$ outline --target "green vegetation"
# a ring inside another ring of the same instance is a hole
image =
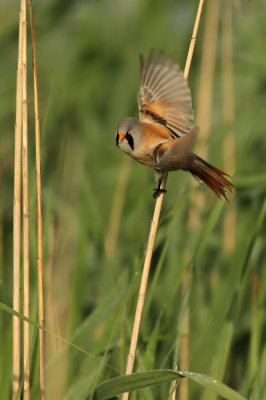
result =
[[[34,3],[41,128],[46,325],[49,331],[46,337],[47,363],[46,377],[47,399],[83,400],[91,396],[95,387],[105,381],[124,373],[141,271],[153,207],[153,171],[137,163],[127,164],[125,157],[115,146],[116,123],[125,115],[137,116],[136,98],[139,82],[138,53],[147,54],[150,48],[161,49],[170,54],[184,67],[198,1],[121,1],[47,0]],[[230,124],[223,121],[221,33],[219,29],[214,81],[208,160],[225,171],[232,155],[227,155],[223,166],[223,140],[234,131],[236,145],[234,183],[237,187],[236,195],[230,196],[230,204],[219,200],[204,186],[191,186],[193,177],[182,172],[170,174],[157,236],[136,361],[135,372],[176,369],[211,376],[235,390],[243,396],[255,400],[266,398],[266,365],[265,318],[266,284],[265,220],[266,170],[265,158],[266,64],[265,40],[266,34],[266,0],[235,2],[233,17],[233,50],[235,105],[235,121]],[[12,307],[12,247],[13,169],[18,21],[19,3],[2,0],[0,4],[0,185],[0,302]],[[37,321],[37,260],[34,119],[31,62],[31,46],[29,41],[29,120],[31,319]],[[10,399],[12,384],[12,319],[8,308],[0,306],[0,399]],[[108,256],[106,250],[110,216],[120,174],[123,168],[131,168],[114,252]],[[196,117],[201,58],[206,14],[204,10],[189,77]],[[39,361],[37,327],[31,323],[31,399],[39,399]],[[169,378],[165,383],[132,392],[132,399],[171,399],[172,385]],[[194,193],[204,193],[204,208],[196,226],[190,231],[186,225]],[[236,225],[235,242],[231,253],[224,250],[224,221],[231,210],[235,211]],[[189,352],[187,365],[180,365],[180,347],[182,318],[189,309]],[[189,399],[213,399],[216,395],[210,391],[205,379],[198,384],[189,379]],[[184,276],[188,282],[186,294],[181,295]],[[226,1],[221,1],[221,14]]]

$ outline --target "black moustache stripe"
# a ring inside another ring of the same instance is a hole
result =
[[[134,141],[132,135],[128,133],[127,132],[125,138],[127,139],[128,143],[132,150],[134,150]]]
[[[117,132],[116,137],[116,146],[118,146],[119,140],[119,136]]]

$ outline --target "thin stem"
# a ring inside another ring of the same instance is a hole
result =
[[[192,59],[197,36],[198,29],[200,21],[202,11],[204,3],[204,0],[200,0],[198,8],[194,26],[191,39],[187,57],[185,66],[184,71],[184,78],[187,79],[188,77]]]
[[[107,234],[105,240],[105,248],[108,258],[112,258],[114,252],[116,247],[119,228],[123,206],[124,204],[127,186],[131,169],[132,161],[129,157],[124,159],[121,167],[116,190],[114,198],[110,215],[110,219]]]
[[[27,97],[27,22],[26,17],[27,5],[26,0],[23,0],[22,17],[23,40],[22,51],[23,62],[22,63],[22,102],[23,100],[22,109],[23,114],[22,131],[22,162],[23,184],[23,262],[24,284],[24,303],[23,308],[25,317],[29,317],[29,211],[28,188],[28,115],[27,104],[28,106]],[[30,326],[28,322],[23,321],[24,335],[23,337],[24,341],[24,394],[23,399],[29,400],[30,396],[30,349],[29,345],[30,339]]]
[[[212,109],[213,90],[215,66],[217,46],[217,41],[219,22],[219,16],[220,0],[212,0],[207,3],[206,10],[206,14],[201,56],[198,97],[196,106],[197,110],[196,120],[201,130],[201,140],[198,141],[196,147],[200,156],[204,158],[207,156],[207,148],[206,144],[210,133]],[[191,201],[188,219],[188,229],[193,229],[197,226],[204,201],[204,194],[201,192],[194,192]]]
[[[234,133],[231,127],[234,120],[235,109],[234,100],[233,68],[233,40],[232,17],[232,2],[229,0],[225,0],[223,4],[222,13],[222,79],[223,87],[223,116],[225,125],[229,127],[229,131],[224,140],[224,165],[226,166],[225,170],[230,174],[235,170],[235,148]],[[235,244],[236,216],[235,208],[231,206],[226,214],[224,222],[224,250],[228,253],[232,252]]]
[[[205,156],[207,152],[206,145],[206,140],[210,131],[210,119],[212,103],[213,81],[215,62],[217,39],[219,15],[219,6],[220,0],[213,0],[207,3],[205,28],[204,31],[202,56],[201,63],[200,86],[199,93],[197,122],[202,129],[202,135],[203,141],[197,146],[201,156]],[[189,324],[190,316],[190,309],[187,307],[182,325],[180,349],[180,358],[181,368],[186,368],[189,362],[189,334],[190,328]],[[191,202],[187,224],[187,229],[191,230],[197,225],[200,215],[201,210],[203,205],[204,197],[202,192],[195,192],[191,198]],[[183,379],[180,383],[180,390],[179,392],[180,400],[187,400],[189,396],[188,389],[188,381]],[[182,292],[185,293],[188,279],[188,271],[186,271],[182,284]],[[184,255],[185,262],[189,261],[187,251]]]
[[[152,218],[145,259],[144,263],[142,276],[136,310],[131,340],[130,348],[127,360],[126,374],[131,374],[133,371],[137,345],[144,305],[145,301],[146,291],[150,267],[154,244],[164,195],[164,192],[157,198],[154,210],[153,218]],[[188,53],[184,76],[187,80],[193,54],[194,47],[202,9],[204,0],[200,0],[192,36]],[[166,188],[167,175],[162,182],[161,188],[164,189]],[[127,400],[129,396],[129,392],[124,392],[122,399]]]
[[[20,247],[21,213],[21,147],[22,125],[22,0],[21,2],[19,22],[19,30],[18,53],[17,81],[16,94],[16,112],[15,135],[14,173],[14,187],[13,220],[13,309],[20,312]],[[13,398],[16,398],[19,389],[20,371],[20,319],[13,315]]]
[[[37,219],[38,241],[38,294],[39,316],[39,323],[41,326],[45,326],[44,317],[44,305],[43,282],[43,250],[42,227],[42,204],[41,181],[41,161],[40,138],[39,106],[38,97],[37,72],[35,38],[34,24],[32,4],[32,0],[29,0],[30,14],[31,32],[32,46],[33,68],[34,90],[35,127],[36,151],[36,174],[37,196]],[[45,336],[43,330],[39,329],[40,362],[40,399],[45,400]]]
[[[144,263],[142,277],[140,286],[138,299],[135,317],[131,341],[130,348],[127,361],[126,374],[131,374],[133,370],[136,351],[139,333],[142,316],[144,305],[149,272],[153,249],[159,219],[163,198],[163,194],[157,198],[155,206],[153,218],[151,222],[150,230],[145,260]],[[166,180],[162,183],[161,188],[164,189],[165,187]],[[127,398],[125,392],[123,399]]]
[[[190,309],[187,305],[184,315],[182,323],[181,331],[180,350],[180,362],[181,370],[186,370],[188,366],[189,360],[189,339],[190,323],[189,325],[190,317]],[[188,400],[188,381],[186,378],[185,380],[181,380],[180,384],[179,393],[180,400]],[[184,298],[189,282],[190,277],[189,275],[189,271],[185,271],[182,283],[182,294],[183,298]]]

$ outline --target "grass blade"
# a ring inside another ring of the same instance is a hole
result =
[[[185,377],[190,379],[221,396],[223,398],[229,400],[246,400],[243,396],[224,384],[208,376],[192,372],[188,372],[169,370],[158,370],[148,371],[141,373],[135,373],[130,375],[126,375],[114,378],[104,382],[97,386],[95,391],[94,400],[106,400],[126,391],[131,391],[159,384],[159,383],[168,382]]]
[[[94,400],[103,400],[111,398],[114,396],[127,391],[127,392],[159,384],[165,382],[169,382],[177,379],[177,375],[174,371],[168,370],[154,370],[152,371],[147,371],[143,373],[134,373],[130,375],[126,375],[114,378],[109,380],[102,383],[96,387]]]
[[[223,398],[229,400],[243,400],[246,398],[241,395],[226,385],[215,379],[206,375],[194,373],[195,372],[179,372],[180,377],[186,377],[198,383],[203,386],[207,389],[212,391],[219,395]]]

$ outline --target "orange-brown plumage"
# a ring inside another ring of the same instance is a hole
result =
[[[217,196],[226,198],[226,190],[232,191],[235,186],[226,179],[227,174],[203,160],[191,151],[198,129],[192,124],[193,112],[190,91],[187,82],[179,68],[178,64],[174,63],[171,58],[165,58],[163,51],[157,55],[151,52],[146,63],[141,55],[141,69],[140,90],[138,99],[139,109],[139,120],[129,117],[122,119],[118,125],[116,137],[117,145],[126,153],[138,161],[155,169],[159,180],[159,186],[155,193],[156,198],[161,192],[160,183],[165,173],[180,169],[189,171],[198,179],[203,181]]]

